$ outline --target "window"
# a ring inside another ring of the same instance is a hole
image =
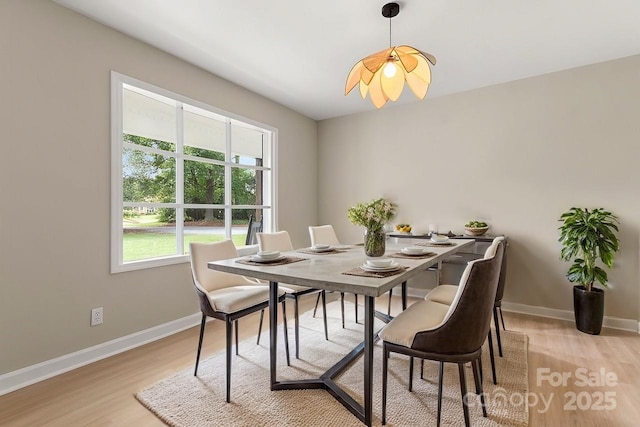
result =
[[[245,244],[249,218],[262,219],[264,231],[271,231],[275,223],[274,202],[275,197],[274,174],[274,149],[276,130],[131,78],[112,72],[112,154],[111,271],[116,272],[184,262],[188,261],[189,242],[211,242],[231,238],[238,247]]]

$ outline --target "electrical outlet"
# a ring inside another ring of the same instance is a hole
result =
[[[94,326],[99,325],[103,323],[103,307],[99,307],[91,310],[91,326]]]

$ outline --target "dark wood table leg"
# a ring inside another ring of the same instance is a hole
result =
[[[269,281],[269,300],[270,344],[270,374],[271,390],[274,390],[274,386],[276,382],[277,373],[276,369],[277,363],[277,328],[278,282]]]
[[[406,310],[407,306],[407,281],[403,281],[401,285],[401,289],[402,307],[403,311]]]
[[[364,400],[363,404],[364,408],[364,424],[368,426],[372,426],[372,399],[373,377],[373,362],[374,332],[375,302],[374,297],[369,296],[365,296],[364,343]]]

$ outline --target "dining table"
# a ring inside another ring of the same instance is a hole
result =
[[[375,298],[383,295],[398,285],[402,286],[403,309],[406,308],[406,293],[407,281],[459,251],[474,244],[474,239],[458,239],[447,244],[435,244],[423,243],[425,256],[406,256],[401,251],[408,245],[387,242],[385,256],[394,259],[400,267],[395,271],[382,273],[367,271],[366,258],[362,245],[346,245],[331,247],[332,251],[315,252],[311,247],[282,253],[282,259],[290,262],[274,262],[270,263],[252,262],[252,256],[209,262],[208,267],[214,270],[251,277],[269,282],[270,336],[270,390],[325,389],[363,423],[368,426],[372,425],[373,352],[377,334],[374,330],[374,316],[388,322],[391,316],[375,311]],[[317,378],[277,381],[277,309],[279,284],[292,284],[331,291],[351,293],[364,296],[364,336],[361,342],[338,362]],[[334,380],[359,357],[364,357],[363,388],[362,404],[355,399]]]

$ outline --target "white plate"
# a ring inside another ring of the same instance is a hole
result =
[[[449,238],[445,236],[444,237],[440,237],[440,238],[436,240],[432,237],[430,240],[431,242],[436,243],[447,243],[449,240]]]
[[[374,267],[366,264],[366,263],[361,266],[361,269],[366,271],[373,272],[387,272],[394,271],[400,268],[399,264],[394,262],[391,266],[387,267]]]
[[[401,253],[411,256],[418,256],[423,255],[426,251],[425,249],[421,248],[414,250],[408,250],[408,248],[403,248],[402,250],[401,248]]]
[[[325,252],[333,250],[333,247],[329,245],[328,246],[319,248],[320,247],[310,247],[310,250],[314,252]]]
[[[280,251],[260,251],[255,255],[263,259],[274,259],[280,257],[281,255]]]
[[[286,258],[286,256],[282,255],[279,256],[274,258],[265,258],[255,255],[250,257],[250,260],[254,262],[261,263],[268,263],[280,261]]]
[[[374,258],[370,259],[366,259],[365,264],[371,267],[378,268],[385,268],[389,267],[394,264],[394,260],[393,260],[389,258]]]

